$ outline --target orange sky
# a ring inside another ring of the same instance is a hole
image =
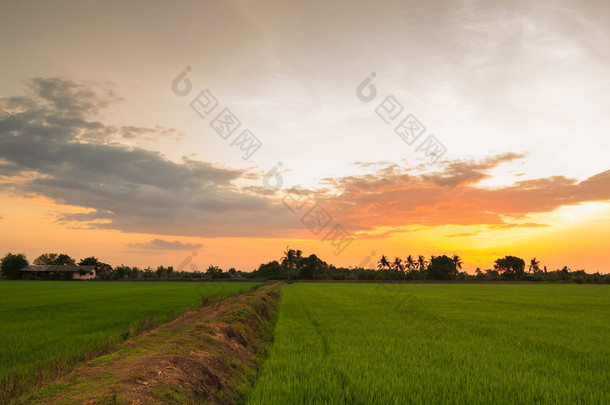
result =
[[[200,270],[212,264],[227,268],[234,267],[246,271],[256,268],[258,264],[279,258],[286,245],[302,249],[306,254],[313,253],[338,266],[356,266],[375,267],[381,253],[392,257],[398,255],[404,259],[407,255],[458,254],[465,260],[464,269],[472,273],[476,267],[491,268],[495,259],[510,254],[526,258],[536,257],[551,270],[567,265],[574,270],[584,268],[591,272],[608,272],[605,262],[605,251],[610,235],[610,222],[598,218],[608,218],[610,207],[607,203],[593,203],[564,208],[540,216],[554,222],[554,226],[538,228],[518,228],[511,230],[491,230],[478,226],[461,227],[453,226],[427,227],[397,233],[387,237],[356,239],[339,255],[335,254],[328,241],[322,241],[304,230],[302,239],[276,238],[223,238],[169,237],[165,235],[124,233],[119,231],[82,229],[56,224],[54,214],[59,210],[65,210],[66,206],[59,206],[46,199],[5,198],[1,199],[5,216],[2,220],[1,245],[13,252],[25,252],[31,261],[43,252],[64,252],[78,259],[93,255],[113,265],[123,264],[143,267],[163,264],[193,270],[193,265]],[[204,246],[182,250],[170,250],[129,248],[129,244],[149,242],[155,238]],[[469,236],[447,236],[471,232],[481,230],[480,234]]]

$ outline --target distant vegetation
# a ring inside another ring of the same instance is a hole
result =
[[[445,255],[426,257],[409,255],[404,259],[396,257],[392,260],[383,255],[378,261],[376,269],[368,269],[360,267],[346,268],[330,265],[318,258],[315,254],[305,257],[300,250],[287,249],[280,261],[273,261],[262,265],[252,273],[256,278],[271,279],[368,280],[385,280],[389,281],[412,280],[444,280],[481,281],[514,281],[553,282],[596,283],[610,283],[610,274],[587,273],[583,270],[572,271],[566,266],[559,270],[548,271],[545,265],[541,270],[540,263],[535,258],[531,259],[526,270],[525,261],[519,257],[509,256],[495,260],[494,269],[481,270],[477,268],[474,276],[462,271],[463,260],[457,254],[450,257]]]
[[[382,255],[376,264],[376,268],[350,267],[337,267],[324,261],[314,254],[305,257],[301,250],[287,248],[281,259],[262,264],[255,271],[247,272],[232,268],[225,270],[211,264],[206,270],[184,271],[177,270],[172,266],[164,266],[143,268],[120,265],[114,267],[100,261],[95,257],[90,257],[80,260],[77,265],[88,265],[97,266],[98,280],[177,279],[254,279],[287,280],[301,279],[308,280],[348,280],[423,281],[427,280],[490,281],[566,282],[579,283],[610,283],[610,274],[588,273],[583,269],[573,271],[565,265],[562,269],[548,270],[534,257],[526,263],[524,259],[513,256],[506,256],[496,260],[493,269],[476,269],[475,274],[469,274],[462,270],[463,261],[457,254],[450,257],[445,255],[428,257],[410,255],[404,258],[396,257],[392,259]],[[1,272],[4,277],[9,279],[34,278],[31,274],[23,275],[19,270],[29,264],[24,254],[8,254],[2,259]],[[66,254],[46,253],[35,259],[33,264],[75,265],[76,261]],[[40,275],[36,278],[45,278],[61,279],[66,274]]]

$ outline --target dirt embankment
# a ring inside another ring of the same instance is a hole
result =
[[[182,404],[199,403],[226,404],[243,402],[255,378],[257,369],[272,338],[272,324],[279,299],[279,283],[265,285],[203,308],[199,311],[185,313],[176,320],[127,341],[118,351],[92,360],[37,392],[17,401],[17,403],[56,404]]]

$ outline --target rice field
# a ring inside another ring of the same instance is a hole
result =
[[[297,283],[283,287],[273,344],[249,398],[249,404],[327,403],[428,404],[448,403],[471,404],[590,403],[610,403],[610,287],[601,285],[437,284],[384,284]]]
[[[245,282],[74,282],[49,281],[0,281],[0,386],[3,390],[14,389],[6,386],[9,376],[19,387],[38,382],[43,378],[84,359],[89,355],[102,352],[112,343],[119,343],[141,330],[175,317],[183,311],[201,305],[203,297],[224,297],[252,288],[257,283]]]

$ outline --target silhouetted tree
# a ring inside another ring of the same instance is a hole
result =
[[[378,263],[378,268],[380,269],[384,269],[386,268],[391,269],[391,265],[385,255],[382,255]]]
[[[515,279],[519,279],[523,276],[525,267],[525,263],[523,259],[517,257],[511,256],[506,256],[503,258],[495,260],[494,268],[508,278]]]
[[[456,269],[461,270],[462,268],[463,261],[462,260],[459,256],[454,254],[452,260],[456,268]]]
[[[428,277],[431,279],[440,280],[447,280],[454,279],[458,274],[455,264],[452,258],[445,255],[440,256],[433,256],[427,268]]]
[[[406,258],[405,262],[405,266],[409,271],[415,268],[416,267],[416,263],[411,254]]]
[[[101,264],[101,263],[98,259],[93,256],[91,256],[84,259],[81,259],[79,263],[77,264],[80,266],[97,266]]]
[[[45,253],[36,258],[33,263],[35,265],[75,265],[75,260],[68,255],[64,254],[52,253]]]
[[[0,273],[5,277],[9,279],[20,279],[22,276],[21,270],[29,265],[25,255],[23,254],[16,254],[8,253],[1,261],[0,269]]]
[[[206,271],[205,273],[209,278],[216,279],[221,277],[223,270],[221,269],[217,266],[210,265]]]
[[[535,259],[537,258],[532,258],[528,267],[529,272],[533,272],[534,274],[540,271],[539,264],[541,263]]]
[[[289,249],[287,246],[287,250],[284,252],[284,256],[282,259],[282,266],[288,269],[289,282],[292,278],[292,269],[296,268],[298,264],[302,257],[302,251],[300,250]]]
[[[428,263],[425,259],[424,256],[420,255],[418,257],[418,266],[420,271],[424,271]]]
[[[395,270],[398,271],[404,271],[404,268],[402,263],[402,259],[398,257],[395,257],[393,264]]]
[[[299,278],[308,279],[320,279],[324,278],[328,265],[314,254],[313,254],[308,257],[302,258],[299,262]]]
[[[283,273],[283,268],[278,261],[273,261],[268,263],[259,265],[259,269],[255,271],[256,277],[267,279],[283,279],[286,277],[284,271]]]

